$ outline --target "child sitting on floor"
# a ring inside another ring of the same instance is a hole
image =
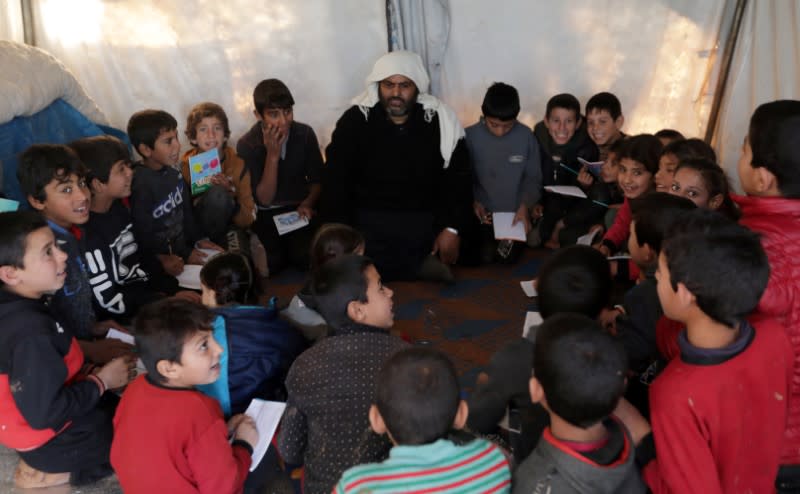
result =
[[[114,419],[114,438],[111,450],[111,461],[123,491],[133,493],[170,492],[203,492],[229,494],[241,492],[251,464],[251,455],[259,436],[253,420],[245,415],[234,416],[226,424],[218,402],[196,390],[196,386],[215,382],[221,373],[220,358],[223,350],[212,335],[213,314],[203,306],[178,299],[166,299],[141,308],[136,320],[135,333],[139,354],[148,372],[138,377],[125,391]]]
[[[383,462],[359,465],[346,470],[334,489],[335,493],[425,492],[436,493],[510,492],[510,474],[508,461],[498,447],[483,439],[456,438],[450,431],[464,427],[469,408],[460,397],[459,381],[452,363],[442,353],[426,348],[410,348],[396,353],[386,361],[377,377],[375,399],[369,410],[370,426],[375,433],[388,435],[394,445],[388,459]]]
[[[310,271],[312,275],[326,262],[337,257],[348,254],[364,255],[365,241],[362,235],[355,229],[347,225],[339,223],[329,223],[321,226],[312,240],[310,256]],[[303,335],[309,342],[313,342],[325,336],[329,330],[326,322],[316,309],[316,303],[311,292],[310,282],[307,282],[303,288],[292,299],[289,304],[281,313],[281,317],[300,330]]]
[[[597,322],[585,316],[576,314],[558,314],[541,324],[534,350],[533,371],[529,387],[531,401],[542,404],[550,416],[550,422],[536,448],[514,473],[514,493],[569,493],[584,494],[607,493],[645,493],[646,489],[636,468],[633,441],[625,426],[611,415],[617,406],[625,388],[626,360],[624,350],[608,335],[603,333]]]
[[[304,464],[304,489],[308,494],[329,493],[346,469],[356,464],[384,460],[390,446],[386,440],[369,431],[368,409],[374,401],[374,379],[386,359],[397,351],[407,347],[406,343],[387,332],[394,324],[392,291],[383,285],[372,261],[362,256],[346,255],[324,263],[314,274],[311,286],[319,311],[331,328],[331,333],[298,357],[290,369],[286,382],[288,398],[277,441],[278,450],[282,458],[289,464]]]
[[[699,207],[717,211],[736,221],[739,217],[739,210],[730,195],[728,180],[724,171],[717,163],[703,158],[695,158],[681,162],[675,170],[669,193],[686,197]]]
[[[480,121],[465,129],[466,141],[475,174],[473,187],[475,198],[473,209],[481,225],[481,263],[493,262],[514,263],[525,246],[523,242],[509,240],[499,242],[495,239],[491,213],[498,212],[515,213],[512,224],[523,223],[526,235],[530,230],[530,209],[540,200],[542,183],[539,146],[529,127],[516,120],[520,110],[519,96],[515,87],[502,83],[494,83],[487,91],[481,107],[483,115]]]
[[[756,309],[756,313],[776,318],[783,323],[795,351],[794,374],[788,399],[789,409],[784,445],[781,456],[781,472],[776,486],[783,492],[796,492],[800,487],[800,358],[800,283],[797,276],[800,271],[800,254],[797,250],[800,240],[800,159],[796,146],[800,139],[800,100],[780,100],[761,105],[753,113],[738,165],[739,182],[747,196],[736,196],[735,200],[741,209],[741,223],[760,234],[762,244],[769,259],[771,271],[766,289]]]
[[[663,147],[658,163],[658,171],[654,174],[655,188],[656,191],[665,192],[669,192],[671,187],[675,172],[679,164],[686,161],[694,159],[703,159],[716,162],[716,153],[709,145],[702,140],[697,138],[677,140]]]
[[[242,254],[229,252],[216,255],[205,264],[200,273],[203,304],[214,312],[213,335],[224,350],[220,358],[220,378],[212,384],[199,386],[200,390],[218,399],[226,417],[243,412],[254,397],[276,401],[286,401],[284,382],[287,373],[292,363],[306,346],[300,334],[279,318],[273,302],[267,308],[252,304],[252,273],[248,262]]]
[[[75,485],[91,482],[112,474],[109,458],[112,432],[111,421],[117,398],[104,395],[107,390],[120,388],[129,382],[133,366],[133,358],[118,358],[93,371],[84,361],[83,354],[71,332],[65,330],[55,317],[56,313],[43,301],[43,297],[62,288],[66,277],[67,255],[58,247],[52,230],[38,213],[27,211],[0,214],[0,318],[3,322],[0,341],[0,444],[18,451],[21,459],[14,476],[16,486],[22,488],[48,487],[69,482]]]
[[[598,147],[600,161],[606,161],[611,146],[618,141],[626,137],[621,129],[624,124],[624,117],[619,99],[613,94],[609,92],[602,92],[594,95],[586,102],[586,117],[588,134]]]

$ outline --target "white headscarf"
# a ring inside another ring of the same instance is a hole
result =
[[[378,86],[381,81],[394,75],[401,75],[413,81],[419,91],[417,102],[421,104],[425,111],[425,120],[430,123],[434,114],[438,114],[440,135],[440,151],[444,161],[444,168],[448,168],[451,155],[458,142],[464,135],[464,131],[454,111],[448,106],[437,98],[428,93],[430,81],[427,72],[419,55],[409,51],[393,51],[383,56],[377,60],[371,72],[366,79],[366,90],[361,94],[352,100],[352,104],[357,105],[367,119],[369,111],[379,100]]]

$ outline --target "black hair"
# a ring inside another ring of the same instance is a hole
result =
[[[662,151],[662,144],[658,138],[650,134],[640,134],[627,138],[624,142],[619,151],[619,159],[630,159],[642,164],[648,172],[654,175],[658,170],[659,161]]]
[[[596,318],[608,304],[612,283],[609,265],[605,256],[595,249],[588,246],[576,245],[560,249],[545,261],[539,271],[536,283],[540,313],[544,319],[561,312],[573,312]]]
[[[604,110],[608,112],[614,121],[622,115],[621,104],[618,98],[613,94],[609,92],[601,92],[591,97],[586,104],[586,113],[589,114],[591,110],[596,110],[600,111]]]
[[[329,223],[322,225],[315,235],[311,243],[310,259],[312,272],[326,262],[334,258],[348,254],[352,254],[360,247],[365,246],[365,241],[362,234],[348,225],[337,223]]]
[[[367,295],[368,283],[365,272],[368,267],[374,265],[373,261],[367,257],[349,254],[331,260],[323,264],[312,274],[311,285],[311,291],[320,314],[330,327],[335,330],[347,325],[350,320],[347,310],[350,302],[355,301],[364,303],[368,302]]]
[[[252,285],[252,273],[249,263],[242,254],[233,252],[224,252],[216,255],[205,263],[200,272],[200,279],[203,285],[215,291],[215,303],[220,306],[233,303],[244,304],[253,302]]]
[[[48,226],[44,217],[36,211],[16,211],[0,213],[0,266],[11,266],[24,270],[24,258],[27,247],[27,238],[34,231]],[[4,284],[0,279],[0,285]]]
[[[396,443],[400,445],[415,445],[428,444],[446,436],[454,421],[460,402],[460,386],[455,369],[451,361],[441,352],[428,348],[412,347],[396,352],[383,365],[378,375],[376,386],[375,403],[389,432]]]
[[[223,108],[218,104],[211,102],[204,102],[196,105],[191,109],[187,119],[185,134],[190,141],[196,140],[197,134],[197,127],[204,118],[213,117],[217,118],[220,122],[223,128],[225,140],[230,137],[230,130],[228,118]]]
[[[654,134],[656,138],[668,140],[670,145],[673,142],[680,140],[684,140],[685,138],[682,133],[676,130],[672,129],[662,129]]]
[[[760,105],[754,112],[750,120],[748,138],[752,153],[751,167],[764,167],[776,177],[779,190],[784,197],[795,198],[800,198],[800,164],[797,154],[797,145],[800,128],[795,117],[800,116],[800,100],[778,100]]]
[[[702,140],[697,138],[692,138],[675,141],[663,147],[661,156],[671,154],[675,156],[679,163],[685,161],[693,159],[705,159],[716,163],[716,154],[712,147]]]
[[[261,81],[255,88],[253,94],[254,105],[257,113],[261,116],[265,109],[280,109],[291,108],[295,103],[291,93],[286,85],[281,81],[277,79],[267,79]]]
[[[195,333],[202,331],[212,331],[213,313],[202,305],[176,298],[167,298],[144,306],[139,311],[135,319],[135,331],[137,351],[149,375],[157,381],[162,383],[166,382],[166,377],[158,372],[157,363],[163,360],[180,363],[184,345]]]
[[[86,175],[86,169],[74,151],[68,146],[61,144],[34,144],[24,151],[20,157],[16,174],[19,182],[22,193],[42,202],[46,200],[45,187],[53,180],[60,182],[67,181],[72,173],[83,179]]]
[[[517,89],[510,85],[500,82],[496,82],[487,89],[481,108],[482,112],[485,117],[496,118],[502,121],[507,121],[516,119],[520,111],[520,102]]]
[[[558,108],[563,108],[574,112],[576,120],[578,120],[582,117],[580,112],[581,108],[580,103],[574,95],[567,93],[562,93],[554,96],[547,101],[545,118],[549,118],[553,109]]]
[[[739,220],[740,212],[737,206],[730,196],[730,187],[727,176],[724,171],[716,162],[703,158],[694,158],[681,161],[675,170],[675,174],[679,169],[688,168],[694,170],[700,175],[709,194],[709,198],[719,195],[722,197],[722,202],[717,210],[734,220]]]
[[[632,200],[630,204],[638,246],[648,245],[656,254],[660,253],[665,234],[675,221],[682,216],[682,212],[695,209],[696,205],[689,199],[664,192],[653,192],[636,199]]]
[[[78,156],[80,160],[87,168],[87,180],[91,183],[92,179],[97,179],[104,184],[108,182],[111,170],[114,163],[121,161],[130,164],[130,154],[126,145],[121,141],[115,137],[107,135],[101,135],[79,139],[69,144],[72,149]]]
[[[603,331],[599,323],[584,315],[564,313],[556,315],[544,321],[539,329],[534,347],[533,373],[543,389],[547,404],[551,412],[572,425],[584,429],[594,425],[608,417],[615,408],[624,392],[626,382],[627,358],[623,349],[610,335]]]
[[[672,288],[676,291],[678,283],[683,283],[693,295],[700,310],[715,321],[734,327],[755,308],[766,287],[770,271],[768,260],[757,234],[714,211],[698,209],[688,213],[669,230],[661,254],[665,256]]]
[[[177,122],[175,118],[165,111],[161,110],[148,109],[134,113],[130,118],[127,127],[127,132],[134,148],[139,152],[139,147],[142,143],[153,150],[155,142],[162,133],[171,131],[177,129]]]

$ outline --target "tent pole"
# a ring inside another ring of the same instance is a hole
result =
[[[735,10],[729,30],[729,34],[725,44],[719,77],[717,83],[707,125],[704,139],[706,143],[710,145],[717,127],[721,105],[724,94],[727,84],[735,49],[740,31],[745,9],[747,4],[747,0],[736,0]]]
[[[33,12],[31,0],[20,0],[20,4],[23,26],[23,30],[24,42],[32,46],[36,46],[33,17]]]

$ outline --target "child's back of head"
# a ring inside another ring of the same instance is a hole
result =
[[[365,246],[365,241],[360,232],[347,225],[339,223],[329,223],[320,227],[313,239],[311,243],[311,269],[312,273],[327,261],[344,255],[351,254],[363,255]]]
[[[608,303],[612,286],[609,264],[605,256],[597,250],[587,246],[577,245],[558,250],[546,260],[539,272],[536,285],[540,312],[544,319],[561,312],[572,312],[582,314],[591,318],[596,318]]]
[[[610,335],[604,332],[597,322],[585,316],[576,314],[558,314],[546,320],[540,327],[534,349],[534,363],[533,374],[543,391],[548,410],[573,426],[585,429],[603,420],[612,413],[625,389],[625,374],[627,370],[627,358],[623,350]]]
[[[785,197],[800,198],[800,161],[796,147],[800,133],[800,124],[797,119],[800,115],[800,101],[794,100],[779,100],[763,104],[756,109],[751,117],[746,145],[748,144],[751,151],[751,159],[747,160],[744,155],[741,159],[750,162],[740,164],[740,177],[743,171],[742,167],[748,165],[753,168],[763,167],[775,177],[780,194]],[[744,178],[741,183],[746,184]]]
[[[207,261],[200,272],[200,278],[202,290],[203,304],[208,307],[219,307],[231,304],[248,304],[253,302],[252,283],[252,270],[246,258],[241,253],[226,252],[216,255]]]
[[[394,442],[399,445],[417,445],[428,444],[445,437],[447,433],[453,426],[461,402],[459,382],[453,364],[443,353],[425,348],[409,348],[396,353],[386,361],[378,375],[375,404],[386,427]]]
[[[373,261],[366,257],[355,255],[345,255],[326,262],[316,271],[312,274],[311,291],[320,314],[334,331],[347,325],[352,321],[349,312],[350,302],[368,303],[367,291],[368,283],[366,272],[369,267],[374,267]]]
[[[662,249],[663,263],[659,263],[659,277],[668,276],[670,289],[677,292],[678,284],[683,284],[694,297],[696,305],[705,314],[717,322],[734,327],[755,308],[767,284],[770,268],[758,235],[716,212],[702,209],[685,213],[668,231]],[[661,273],[662,265],[667,269],[669,273]]]
[[[672,129],[665,129],[660,130],[654,134],[662,143],[665,147],[671,143],[676,141],[685,139],[682,133],[676,130]]]
[[[516,119],[520,111],[520,104],[518,92],[513,86],[500,82],[496,82],[487,89],[481,108],[484,117],[493,118],[502,121],[508,121]]]
[[[683,217],[683,212],[693,210],[697,207],[689,200],[683,197],[663,192],[653,192],[631,202],[631,209],[634,235],[630,237],[631,241],[635,241],[639,247],[649,246],[655,255],[655,262],[661,249],[666,233],[672,226],[677,219]]]

